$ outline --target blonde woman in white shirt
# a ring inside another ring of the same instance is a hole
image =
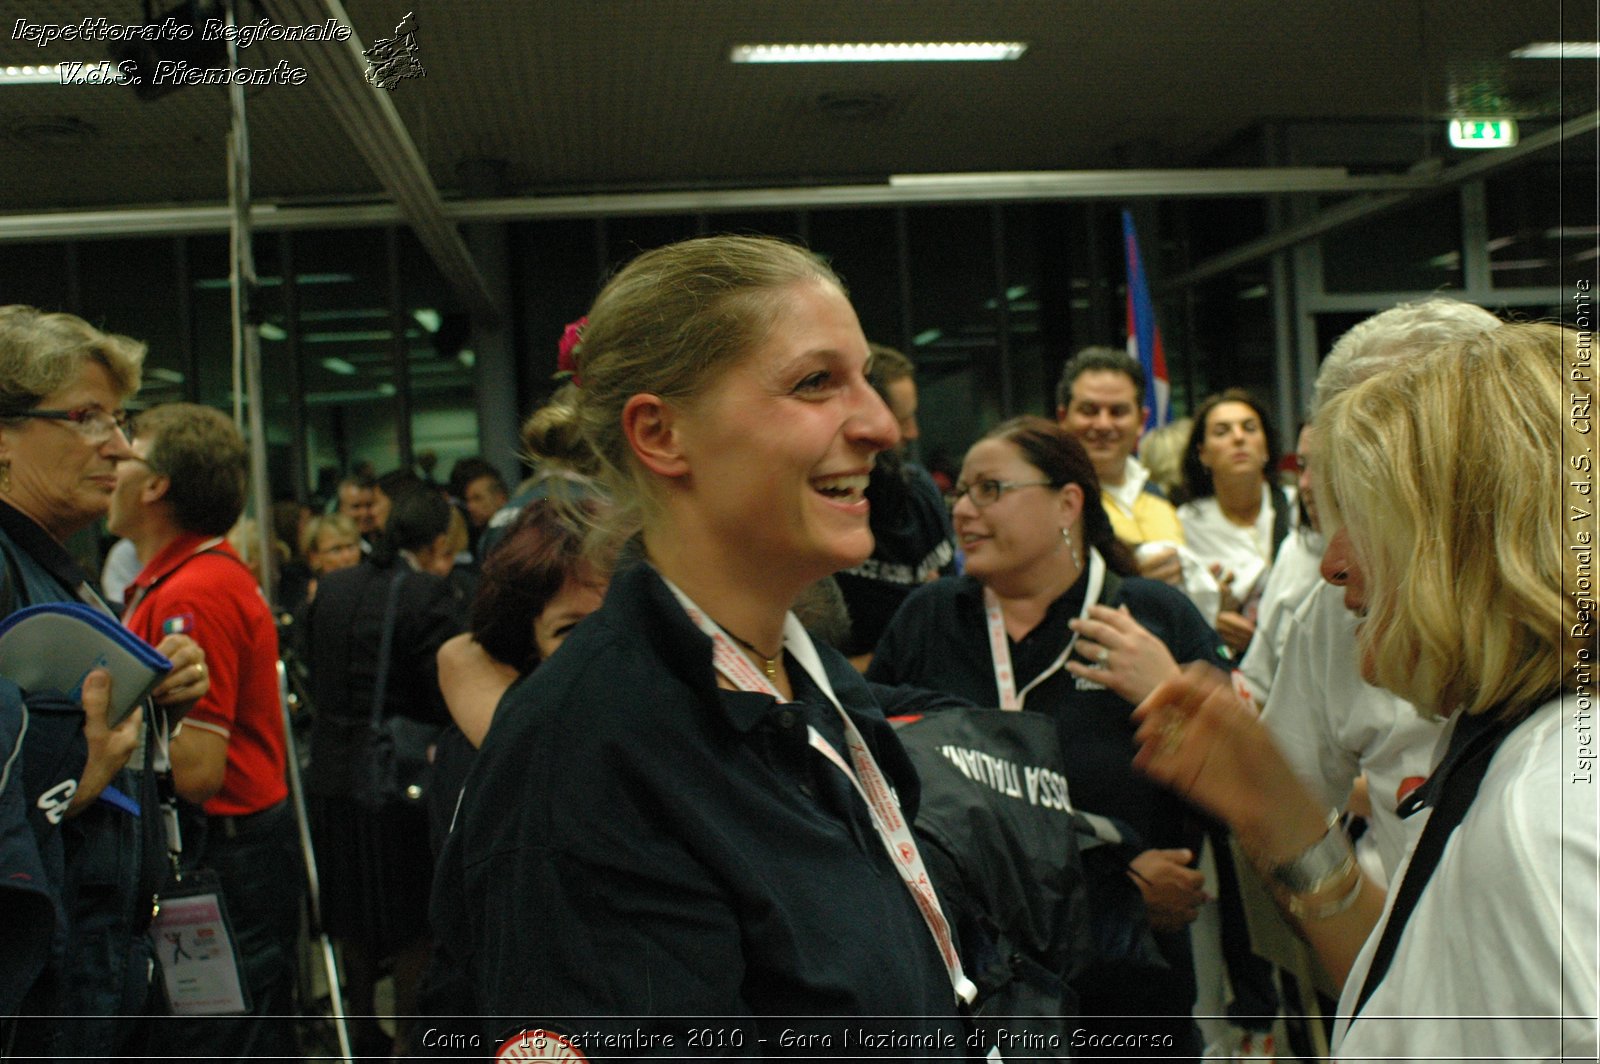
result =
[[[1227,821],[1332,975],[1345,982],[1332,1046],[1336,1059],[1597,1059],[1597,910],[1600,860],[1593,758],[1585,756],[1594,689],[1593,552],[1596,535],[1589,410],[1594,391],[1586,334],[1548,324],[1510,324],[1461,343],[1446,344],[1340,394],[1319,413],[1319,500],[1332,529],[1322,569],[1360,619],[1357,658],[1361,675],[1447,725],[1432,775],[1405,808],[1410,848],[1386,897],[1361,874],[1330,810],[1302,783],[1265,728],[1219,674],[1193,671],[1158,688],[1135,712],[1138,768]]]

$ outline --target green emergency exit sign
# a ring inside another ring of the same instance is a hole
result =
[[[1509,148],[1517,143],[1517,128],[1514,120],[1505,118],[1464,118],[1452,120],[1449,124],[1449,139],[1452,146],[1457,148],[1478,149]]]

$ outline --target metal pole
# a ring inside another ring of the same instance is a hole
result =
[[[253,304],[257,287],[250,226],[250,172],[249,137],[243,85],[235,77],[229,85],[232,122],[228,141],[232,262],[233,353],[236,379],[241,362],[246,393],[254,508],[257,525],[258,576],[267,602],[275,601],[273,536],[268,478],[259,327]],[[239,69],[237,39],[230,36],[228,44],[230,71]],[[225,14],[229,28],[236,24],[237,0],[228,0]],[[235,416],[238,421],[238,406],[236,401]]]
[[[280,702],[285,730],[289,795],[295,813],[307,882],[311,933],[318,940],[328,988],[331,1015],[341,1055],[347,1062],[352,1059],[352,1046],[343,1006],[341,981],[332,941],[324,929],[320,900],[320,876],[313,845],[294,735],[291,702],[292,698],[287,666],[281,658],[277,664]]]
[[[234,78],[228,87],[232,120],[228,141],[229,185],[231,212],[231,271],[233,354],[236,379],[241,365],[248,397],[248,418],[253,496],[257,521],[258,574],[267,602],[274,602],[273,537],[267,467],[259,326],[253,305],[257,284],[250,229],[250,171],[249,138],[243,86]],[[288,782],[295,810],[306,868],[313,923],[320,938],[329,991],[330,1007],[343,1059],[353,1060],[336,961],[331,943],[322,929],[317,875],[289,713],[287,675],[281,660],[278,664],[281,708],[284,722]],[[240,68],[236,38],[230,34],[228,44],[230,71]],[[237,25],[237,0],[228,0],[224,14],[230,30]]]

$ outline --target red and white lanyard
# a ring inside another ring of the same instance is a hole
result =
[[[183,564],[205,552],[213,550],[224,542],[226,537],[218,536],[199,543],[179,565],[169,567],[167,571],[147,585],[143,585],[134,589],[134,594],[124,606],[123,619],[130,618],[145,596],[174,572]]]
[[[984,597],[987,625],[1000,708],[1007,710],[1021,710],[1028,693],[1045,680],[1064,667],[1079,635],[1074,631],[1059,657],[1030,682],[1020,693],[1016,689],[1015,678],[1004,619],[998,596],[990,589],[984,588]],[[1105,561],[1095,548],[1088,547],[1088,585],[1079,618],[1086,619],[1091,606],[1098,602],[1103,586],[1106,569]]]
[[[874,826],[890,858],[914,900],[935,941],[958,1000],[971,1004],[978,989],[964,974],[947,921],[932,886],[912,832],[887,781],[857,727],[837,699],[811,638],[792,612],[785,617],[784,647],[839,712],[851,764],[813,727],[808,725],[808,743],[846,776],[867,806]],[[781,702],[786,701],[766,676],[738,649],[731,637],[666,577],[662,578],[696,626],[712,640],[714,668],[739,690],[766,694]]]

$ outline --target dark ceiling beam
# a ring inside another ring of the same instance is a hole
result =
[[[1165,295],[1180,291],[1216,276],[1378,214],[1458,186],[1522,162],[1569,139],[1600,129],[1600,111],[1594,111],[1523,139],[1514,147],[1490,152],[1477,159],[1437,172],[1423,189],[1412,191],[1392,192],[1360,197],[1324,210],[1302,222],[1208,258],[1192,268],[1157,285],[1157,294]]]
[[[308,78],[386,191],[393,197],[401,218],[410,226],[451,287],[479,322],[492,327],[502,321],[502,312],[453,221],[445,214],[443,201],[411,136],[390,99],[388,91],[367,82],[364,45],[339,0],[267,0],[265,5],[273,21],[286,25],[313,25],[331,18],[352,31],[347,42],[274,42],[274,54],[281,50],[291,62],[308,70]]]

